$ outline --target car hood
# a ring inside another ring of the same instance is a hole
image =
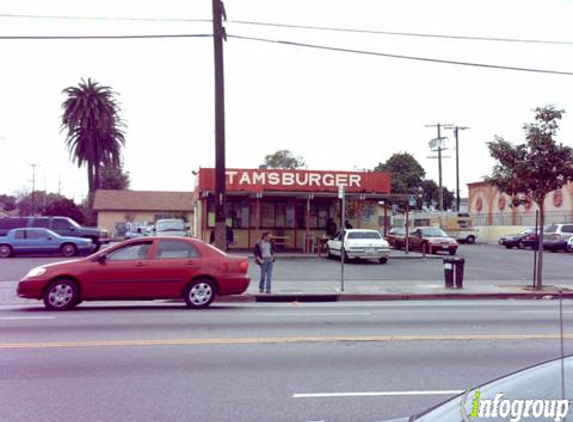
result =
[[[66,236],[62,236],[59,238],[63,241],[70,241],[79,244],[86,244],[91,243],[91,240],[77,237]]]
[[[85,260],[83,259],[71,259],[73,260],[60,261],[52,263],[41,265],[38,267],[49,268],[56,268],[62,266],[68,265],[70,264],[79,262]]]

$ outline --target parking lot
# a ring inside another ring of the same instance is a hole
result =
[[[466,284],[487,282],[503,285],[528,284],[532,281],[534,253],[530,250],[509,250],[497,245],[475,244],[477,245],[460,245],[456,257],[462,257],[466,260],[464,280]],[[391,258],[387,264],[383,265],[374,262],[351,262],[344,265],[345,279],[349,281],[380,281],[389,280],[393,281],[438,282],[443,281],[443,262],[435,254],[425,259],[413,251],[406,259],[404,252],[395,251],[400,258]],[[274,268],[274,281],[326,281],[340,278],[341,269],[340,262],[317,257],[303,258],[281,258],[280,253]],[[558,253],[544,252],[544,284],[556,283],[573,285],[573,278],[570,271],[573,264],[573,254],[562,252]],[[16,257],[0,260],[0,282],[15,282],[36,266],[63,260],[60,256],[43,257],[35,256],[33,257]],[[259,268],[251,263],[249,272],[253,280],[257,280]],[[447,253],[440,258],[451,258]]]

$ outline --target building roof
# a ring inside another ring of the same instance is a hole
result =
[[[193,211],[193,192],[176,192],[154,191],[111,190],[97,190],[95,195],[94,204],[94,210],[99,211],[165,211],[188,212]]]

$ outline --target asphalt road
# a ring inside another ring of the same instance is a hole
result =
[[[12,422],[27,421],[154,421],[231,421],[236,422],[368,421],[383,420],[418,412],[451,396],[453,390],[462,390],[503,374],[560,354],[558,301],[439,301],[425,302],[298,304],[217,304],[205,311],[191,311],[179,305],[155,304],[83,304],[71,312],[46,312],[33,305],[0,307],[0,420]],[[565,349],[573,354],[573,303],[564,300]]]

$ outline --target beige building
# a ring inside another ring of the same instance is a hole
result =
[[[96,190],[94,202],[94,209],[98,215],[98,227],[108,230],[111,235],[121,237],[130,226],[153,224],[157,219],[166,218],[181,218],[190,224],[193,222],[193,192],[134,191],[128,190]]]

